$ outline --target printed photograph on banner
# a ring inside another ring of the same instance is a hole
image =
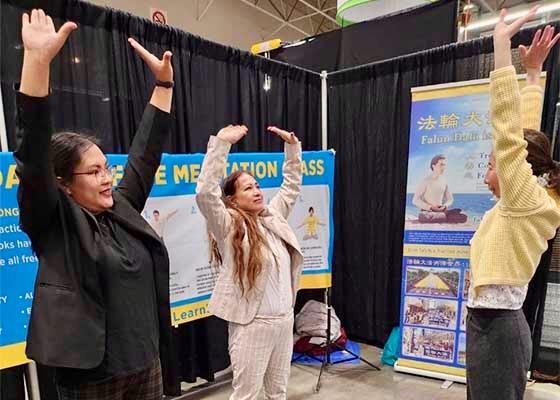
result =
[[[420,325],[424,326],[455,330],[457,325],[458,305],[458,301],[436,299],[432,298],[413,297],[405,296],[404,324],[411,325]]]
[[[300,194],[288,219],[289,224],[293,229],[299,242],[304,258],[304,271],[312,271],[325,270],[329,267],[328,262],[330,235],[330,214],[329,210],[330,200],[328,185],[304,185]]]
[[[438,297],[443,297],[458,298],[458,292],[460,273],[459,269],[452,268],[414,267],[406,265],[406,284],[405,293],[408,295],[418,295]]]
[[[416,358],[434,360],[442,362],[453,362],[455,347],[455,332],[435,330],[423,328],[404,327],[402,335],[402,351],[403,355]]]
[[[464,333],[460,333],[459,335],[459,339],[457,357],[457,363],[461,365],[466,365],[466,334]]]
[[[495,202],[484,181],[491,148],[491,126],[488,118],[489,96],[485,93],[479,93],[424,100],[413,101],[411,111],[411,122],[405,224],[405,230],[440,231],[448,238],[444,242],[450,244],[468,244],[468,240],[458,232],[468,232],[472,234],[478,226],[485,212],[493,206]],[[415,234],[412,239],[422,243],[422,238]],[[434,242],[433,233],[431,238],[426,238],[426,243]]]
[[[465,301],[461,303],[461,307],[460,324],[460,330],[462,331],[466,331],[466,326],[467,312],[468,314],[467,307],[467,302]]]
[[[171,304],[210,295],[214,285],[215,271],[209,266],[208,240],[206,223],[197,206],[194,195],[177,195],[179,196],[150,197],[142,214],[157,234],[163,239],[168,251],[170,262],[170,296]]]
[[[468,293],[470,285],[470,269],[469,271],[468,269],[464,271],[463,281],[462,288],[462,298],[465,300],[469,299],[468,298]]]

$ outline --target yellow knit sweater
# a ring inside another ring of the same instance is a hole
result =
[[[493,71],[490,76],[490,90],[491,98],[490,111],[493,128],[493,146],[496,159],[496,168],[500,187],[501,199],[484,217],[471,242],[471,250],[470,259],[472,284],[475,289],[480,286],[490,284],[520,286],[527,284],[532,277],[542,255],[547,248],[547,241],[553,237],[560,224],[560,197],[538,185],[530,165],[526,160],[527,152],[527,144],[523,137],[523,127],[539,129],[542,100],[542,89],[538,86],[529,86],[523,89],[523,113],[520,93],[514,67],[510,66]]]

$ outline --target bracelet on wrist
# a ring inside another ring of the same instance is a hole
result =
[[[172,81],[162,81],[156,80],[155,86],[157,87],[172,88],[174,87],[174,82]]]

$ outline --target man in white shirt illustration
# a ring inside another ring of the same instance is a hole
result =
[[[443,175],[447,165],[445,155],[439,154],[431,158],[430,167],[432,172],[425,177],[420,183],[417,188],[412,201],[414,205],[420,209],[418,220],[422,223],[463,223],[467,221],[467,216],[461,213],[461,209],[449,209],[455,200]]]
[[[158,211],[157,209],[153,211],[152,216],[148,222],[160,238],[163,240],[163,238],[165,227],[170,218],[174,216],[179,210],[176,209],[166,214],[160,215],[159,209]]]

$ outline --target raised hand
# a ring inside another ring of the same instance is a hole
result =
[[[529,48],[523,45],[519,46],[520,55],[522,63],[526,70],[537,70],[541,71],[543,64],[551,50],[560,38],[560,34],[554,35],[554,27],[547,25],[542,32],[540,28],[535,34],[532,42]]]
[[[268,126],[267,130],[275,134],[279,137],[283,139],[286,143],[293,144],[299,143],[299,139],[296,137],[294,132],[289,132],[281,129],[274,126]]]
[[[514,35],[520,31],[521,27],[533,17],[536,13],[540,5],[535,5],[530,9],[528,13],[514,21],[510,25],[506,24],[505,19],[507,15],[507,9],[502,9],[499,16],[499,20],[494,29],[494,41],[499,40],[511,39]]]
[[[49,88],[50,62],[58,53],[66,41],[71,32],[77,28],[76,24],[72,22],[67,22],[56,32],[52,18],[45,14],[43,10],[34,9],[30,14],[24,13],[22,17],[22,39],[24,47],[24,57],[21,76],[20,92],[28,96],[41,97],[48,96]]]
[[[494,57],[495,69],[497,69],[511,65],[511,38],[520,31],[521,27],[535,15],[539,7],[538,5],[532,7],[528,13],[514,21],[510,25],[506,24],[505,19],[507,15],[507,9],[502,9],[499,16],[499,20],[495,26],[493,35],[494,49]]]
[[[220,130],[217,135],[217,137],[232,144],[236,143],[241,139],[248,133],[248,128],[244,125],[228,125]]]
[[[40,9],[33,9],[30,14],[24,13],[22,17],[22,38],[25,51],[25,55],[28,59],[31,55],[35,61],[48,65],[60,50],[73,30],[77,29],[77,25],[73,22],[67,22],[56,32],[52,18]]]
[[[169,51],[164,52],[162,59],[159,59],[147,50],[134,39],[129,37],[128,41],[152,72],[156,80],[166,82],[173,81],[173,68],[171,62],[172,53]]]

